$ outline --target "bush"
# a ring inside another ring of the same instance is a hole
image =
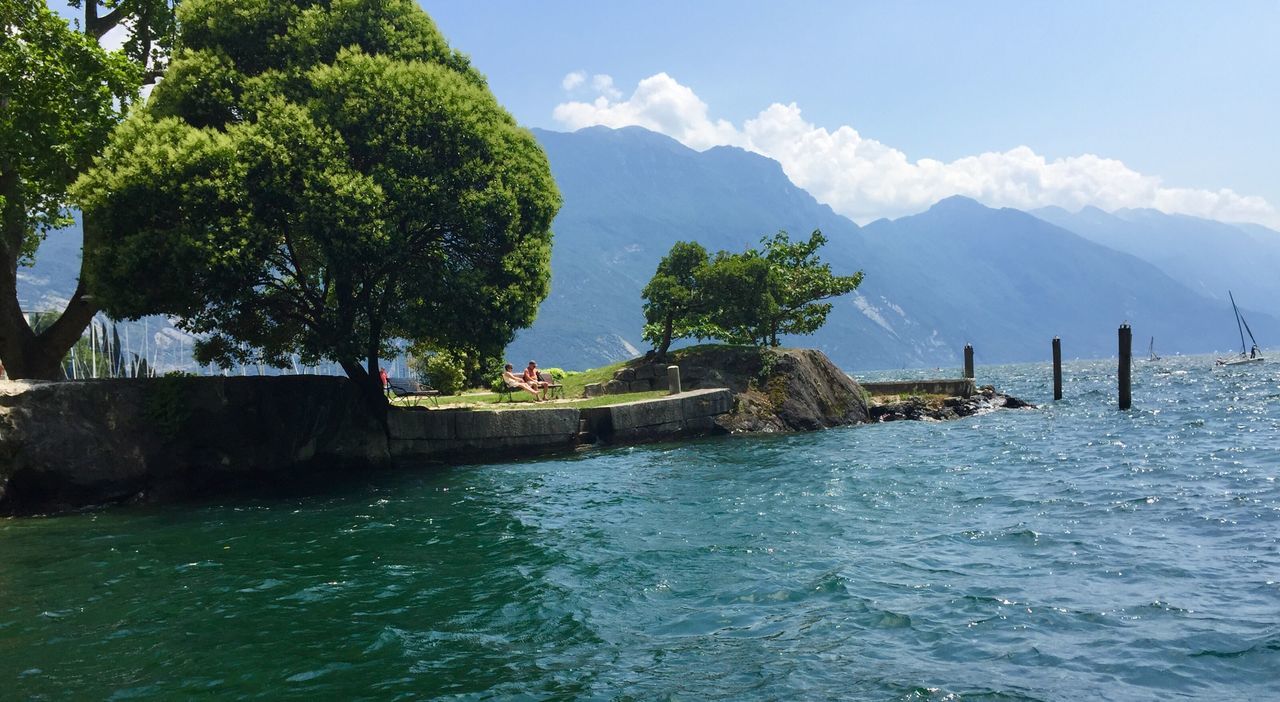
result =
[[[484,356],[475,365],[474,372],[469,374],[468,381],[472,387],[487,387],[493,388],[495,379],[499,381],[505,367],[505,362],[502,356]]]
[[[444,395],[455,395],[461,392],[464,386],[465,374],[462,361],[454,354],[448,351],[441,351],[426,355],[413,357],[410,362],[410,366],[420,382],[425,383],[438,390]]]
[[[563,381],[569,375],[563,369],[554,367],[540,369],[544,372],[548,373],[556,382]]]

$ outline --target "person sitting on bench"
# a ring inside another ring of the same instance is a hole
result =
[[[521,377],[514,374],[512,364],[506,364],[502,377],[503,381],[509,388],[516,389],[521,389],[530,393],[534,398],[535,402],[541,402],[542,400],[539,396],[537,391],[534,387],[523,381]]]
[[[531,387],[542,391],[542,399],[546,401],[550,383],[541,379],[538,372],[536,362],[531,360],[522,375],[522,380]]]

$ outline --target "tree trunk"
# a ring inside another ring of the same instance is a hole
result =
[[[85,279],[85,258],[82,254],[80,279],[69,303],[55,323],[37,336],[32,330],[21,308],[17,293],[17,275],[18,259],[26,232],[24,204],[18,192],[16,174],[11,171],[0,175],[0,195],[6,202],[0,239],[0,350],[0,358],[10,378],[56,380],[64,378],[62,362],[71,348],[81,337],[84,330],[98,309],[86,296]],[[93,230],[86,219],[84,229],[85,242],[89,242]]]
[[[672,341],[673,327],[673,321],[674,315],[668,314],[665,321],[663,335],[660,345],[655,354],[656,358],[660,361],[665,360],[667,352]]]
[[[386,397],[383,393],[377,374],[369,374],[365,368],[356,360],[344,360],[339,363],[356,387],[359,396],[371,414],[386,430],[388,426],[387,415],[389,405]],[[376,357],[372,359],[376,364]]]

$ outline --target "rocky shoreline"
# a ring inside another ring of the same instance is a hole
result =
[[[883,422],[907,420],[920,421],[948,421],[986,413],[1001,409],[1033,409],[1037,406],[1020,399],[997,391],[992,385],[980,387],[977,393],[969,397],[914,396],[904,399],[873,398],[869,408],[870,422]]]

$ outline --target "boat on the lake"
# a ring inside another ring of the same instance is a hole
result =
[[[1229,295],[1237,321],[1241,344],[1241,353],[1236,356],[1216,359],[1216,364],[1222,366],[1231,366],[1262,362],[1265,360],[1247,322],[1239,311],[1233,296],[1229,290]],[[1246,350],[1244,336],[1247,331],[1252,347]]]
[[[1149,354],[1146,360],[1152,362],[1161,360],[1161,357],[1154,352],[1154,337],[1152,336],[1150,341],[1149,348]]]

